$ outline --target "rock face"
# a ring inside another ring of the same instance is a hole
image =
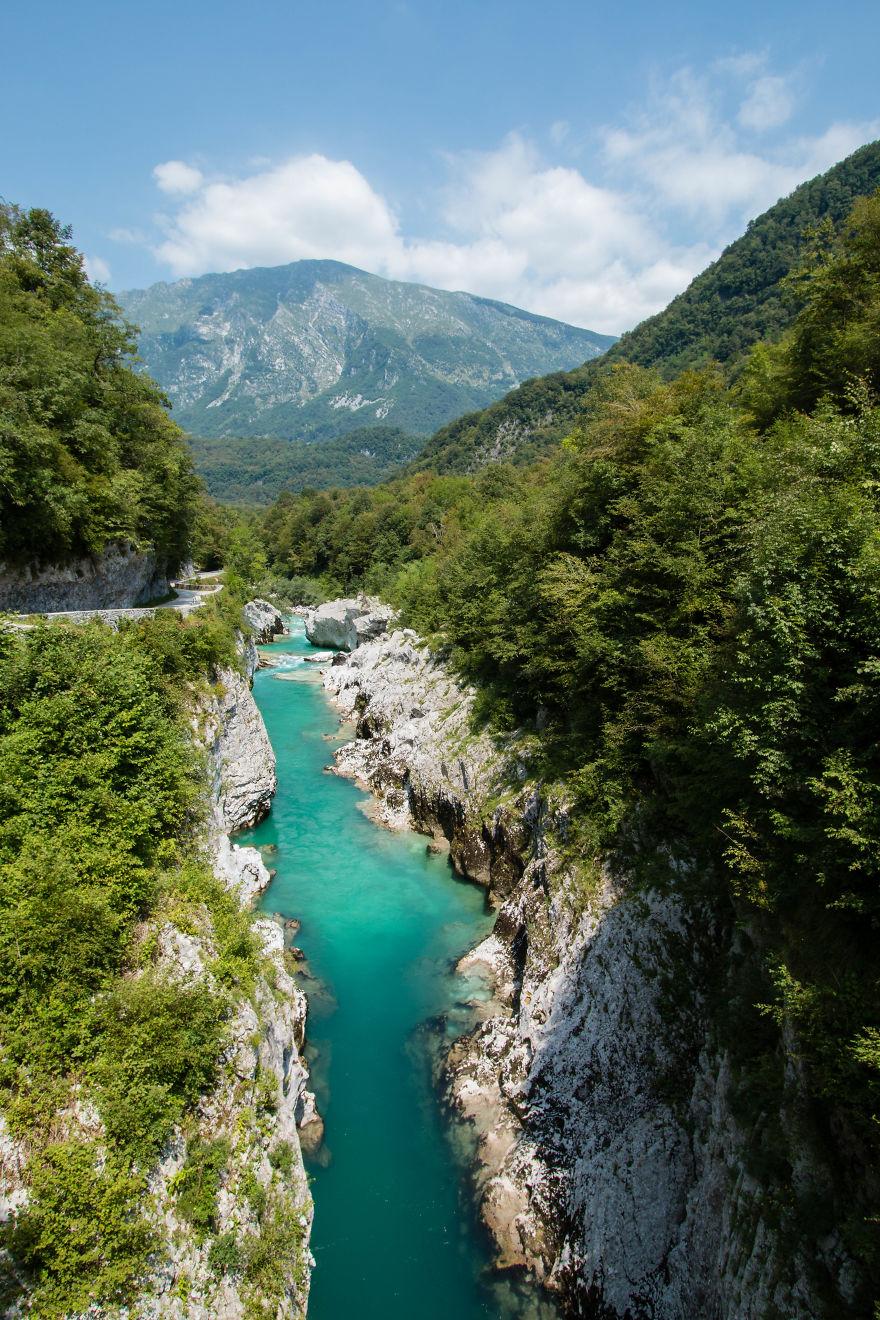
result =
[[[257,661],[256,649],[250,642],[246,647],[246,675],[230,668],[221,670],[209,696],[199,704],[195,725],[199,739],[208,751],[212,797],[224,831],[231,832],[251,826],[267,816],[277,785],[274,753],[261,716],[250,690],[250,684]]]
[[[707,988],[720,965],[737,966],[736,934],[681,894],[646,891],[565,860],[571,823],[568,805],[529,777],[530,739],[516,734],[498,740],[470,731],[472,696],[412,632],[398,631],[363,645],[325,670],[324,683],[347,717],[357,717],[357,739],[337,752],[338,772],[355,777],[378,796],[377,815],[392,828],[410,825],[448,842],[456,869],[488,886],[499,910],[493,935],[463,961],[463,970],[482,964],[495,986],[495,1008],[474,1032],[454,1044],[446,1066],[447,1102],[471,1135],[475,1154],[474,1190],[502,1266],[528,1266],[554,1292],[565,1314],[607,1320],[758,1320],[772,1314],[791,1320],[835,1320],[857,1301],[857,1278],[839,1236],[798,1237],[783,1206],[767,1209],[767,1189],[750,1169],[748,1152],[766,1115],[744,1124],[736,1104],[735,1067],[713,1028]],[[834,1177],[814,1150],[796,1137],[798,1079],[792,1072],[792,1113],[781,1115],[799,1189],[821,1199]]]
[[[21,569],[13,569],[0,564],[0,610],[29,613],[122,608],[139,605],[167,594],[169,589],[167,577],[159,571],[154,551],[137,551],[128,542],[120,545],[109,545],[102,554],[61,565],[40,566],[34,564]]]
[[[396,617],[395,612],[380,602],[362,596],[356,599],[343,599],[330,602],[307,613],[305,617],[306,636],[312,645],[350,652],[355,650],[357,646],[384,633]]]
[[[284,631],[282,616],[275,606],[259,597],[248,602],[244,608],[244,614],[247,622],[253,630],[256,643],[262,645],[270,644],[277,635],[281,635]]]

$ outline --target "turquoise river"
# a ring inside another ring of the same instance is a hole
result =
[[[454,973],[454,962],[488,932],[492,924],[483,891],[456,878],[443,857],[427,853],[425,838],[415,833],[393,834],[373,823],[364,810],[370,799],[351,783],[323,770],[341,736],[337,713],[325,695],[299,621],[293,621],[290,634],[266,651],[274,667],[258,671],[253,688],[277,756],[279,786],[270,817],[239,840],[257,845],[277,874],[263,900],[265,909],[302,923],[294,938],[309,960],[302,984],[310,999],[309,1048],[313,1082],[326,1126],[326,1147],[311,1170],[316,1214],[311,1245],[315,1260],[309,1320],[474,1320],[478,1317],[518,1320],[550,1314],[521,1280],[499,1279],[491,1271],[487,1247],[463,1190],[463,1173],[431,1086],[429,1061],[439,1042],[467,1028],[474,1019],[472,1004],[486,989]]]

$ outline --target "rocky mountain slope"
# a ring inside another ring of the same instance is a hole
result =
[[[141,328],[139,351],[147,369],[175,405],[175,420],[194,434],[204,436],[266,436],[309,441],[330,439],[378,422],[424,435],[465,410],[489,403],[527,377],[576,365],[606,350],[615,340],[482,298],[383,279],[334,261],[301,261],[285,266],[207,275],[120,294],[125,314]]]
[[[703,366],[713,361],[734,365],[760,340],[777,338],[792,322],[799,307],[786,298],[782,282],[802,261],[814,230],[826,220],[836,227],[845,219],[856,197],[871,194],[880,184],[880,141],[868,144],[821,176],[805,183],[749,224],[748,230],[661,312],[625,334],[602,357],[602,367],[621,361],[659,369],[668,379],[687,368]],[[502,400],[442,427],[432,436],[412,466],[416,470],[460,473],[479,470],[497,459],[525,465],[560,441],[569,431],[595,376],[596,366],[589,364],[526,382]]]
[[[456,869],[487,886],[499,912],[492,936],[463,961],[486,969],[496,989],[493,1009],[473,1034],[455,1043],[444,1072],[448,1105],[472,1134],[475,1193],[502,1267],[528,1266],[556,1295],[566,1315],[618,1320],[718,1318],[820,1320],[865,1314],[864,1279],[825,1216],[806,1220],[795,1206],[829,1204],[834,1175],[824,1146],[807,1124],[795,1042],[791,1042],[786,1110],[774,1115],[743,1107],[736,1060],[717,1018],[718,985],[729,998],[749,961],[749,937],[724,912],[675,890],[661,892],[598,868],[573,848],[565,796],[530,777],[530,737],[517,733],[494,738],[471,729],[472,691],[458,681],[425,642],[407,629],[380,636],[335,659],[323,679],[345,716],[357,719],[357,739],[337,752],[338,772],[353,776],[378,797],[378,816],[393,828],[410,825],[447,843]],[[768,1192],[766,1159],[788,1152],[797,1197],[782,1205]]]

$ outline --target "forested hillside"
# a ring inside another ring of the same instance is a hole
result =
[[[70,234],[45,210],[22,211],[0,205],[0,561],[15,564],[37,559],[45,563],[101,551],[108,541],[121,540],[154,545],[160,568],[174,570],[186,554],[198,484],[180,430],[169,418],[160,392],[148,378],[131,370],[134,354],[133,333],[110,296],[88,284],[80,254],[70,244]]]
[[[741,932],[738,971],[718,966],[716,1042],[731,1055],[742,1113],[770,1115],[750,1157],[768,1189],[768,1208],[802,1238],[837,1230],[863,1270],[856,1315],[880,1290],[875,1184],[880,1168],[876,1115],[880,1083],[880,1005],[874,931],[880,846],[880,761],[875,733],[878,706],[880,411],[880,199],[858,200],[838,242],[814,255],[796,276],[800,311],[790,331],[755,354],[733,389],[716,367],[672,376],[624,362],[599,375],[560,455],[523,473],[496,465],[474,479],[423,473],[375,491],[285,496],[267,516],[261,534],[275,570],[322,573],[328,589],[366,584],[388,592],[419,631],[441,635],[461,672],[481,685],[483,715],[496,729],[538,729],[530,772],[545,782],[562,783],[575,804],[569,846],[586,858],[611,854],[630,877],[681,887]],[[792,1171],[809,1147],[839,1171],[822,1205],[800,1198]],[[794,1066],[803,1077],[809,1109],[793,1128],[774,1119],[790,1101]]]
[[[397,428],[377,425],[352,431],[338,438],[312,444],[274,438],[188,437],[196,469],[211,493],[218,500],[237,505],[267,505],[283,490],[297,491],[305,487],[347,487],[377,484],[389,478],[412,460],[421,448],[423,437],[409,435]]]
[[[621,337],[600,360],[583,368],[528,381],[491,407],[460,418],[435,432],[416,460],[413,468],[442,472],[472,472],[501,457],[523,467],[557,443],[570,427],[597,372],[612,362],[631,362],[658,369],[666,380],[685,369],[718,361],[730,369],[739,370],[749,349],[760,340],[777,338],[791,323],[798,309],[797,292],[783,283],[812,246],[823,223],[838,228],[857,197],[872,192],[880,183],[880,143],[871,143],[814,180],[805,183],[750,224],[748,230],[663,311]]]

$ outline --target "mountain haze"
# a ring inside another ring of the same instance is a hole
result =
[[[846,217],[856,197],[872,193],[880,184],[880,141],[866,145],[822,175],[808,181],[749,224],[747,231],[662,311],[624,335],[604,354],[601,365],[595,362],[528,381],[487,408],[462,417],[436,431],[416,460],[413,468],[458,473],[476,471],[499,459],[525,465],[567,435],[599,370],[617,361],[656,368],[668,380],[683,370],[718,361],[734,371],[757,341],[778,338],[794,320],[798,307],[784,296],[783,279],[801,264],[810,244],[810,232],[827,219],[837,228]]]
[[[527,377],[577,365],[605,351],[614,339],[475,296],[386,280],[334,261],[303,261],[283,266],[207,275],[120,294],[125,314],[141,328],[139,351],[147,370],[174,403],[176,421],[198,436],[266,436],[306,442],[329,440],[365,426],[386,425],[425,435],[464,411],[489,404]]]

